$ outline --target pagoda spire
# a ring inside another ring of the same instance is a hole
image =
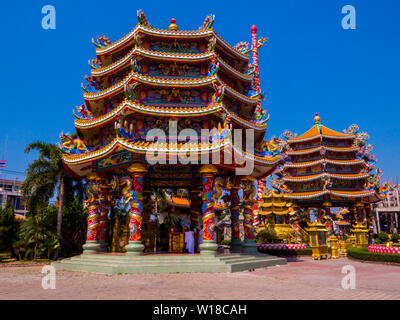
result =
[[[179,29],[177,25],[176,26],[176,21],[173,17],[170,21],[171,23],[168,29],[170,31],[178,31]]]
[[[316,114],[315,112],[314,122],[317,127],[320,134],[322,134],[320,126],[321,124],[321,119],[318,112]]]
[[[321,124],[321,119],[318,112],[316,113],[315,114],[314,120],[315,124]]]

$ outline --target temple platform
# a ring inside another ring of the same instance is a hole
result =
[[[97,253],[99,254],[84,254],[54,262],[51,264],[58,270],[85,271],[106,274],[129,274],[152,273],[185,273],[206,272],[210,273],[217,272],[236,272],[277,265],[284,265],[287,263],[286,259],[264,254],[253,255],[239,254],[219,254],[215,256],[206,256],[199,254],[149,254],[133,257],[129,257],[119,254]]]

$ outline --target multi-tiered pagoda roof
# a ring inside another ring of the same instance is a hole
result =
[[[378,183],[373,187],[370,182],[375,176],[370,173],[373,168],[374,158],[369,155],[369,148],[363,140],[363,134],[350,130],[343,133],[332,130],[321,124],[321,120],[317,113],[314,126],[303,134],[297,137],[292,137],[286,141],[286,157],[284,163],[276,173],[280,180],[273,181],[273,185],[287,194],[288,198],[294,200],[298,203],[307,205],[327,203],[338,206],[354,202],[363,202],[367,203],[381,201],[381,190]]]
[[[85,177],[97,167],[109,168],[141,158],[148,151],[164,151],[170,154],[184,154],[194,150],[200,156],[204,152],[212,153],[228,151],[245,159],[253,161],[255,165],[253,174],[256,178],[268,175],[275,167],[281,158],[275,154],[246,152],[244,148],[236,149],[227,138],[229,129],[254,129],[256,147],[262,143],[267,127],[266,121],[256,115],[256,107],[260,105],[261,93],[253,88],[254,69],[249,64],[251,50],[242,46],[232,47],[213,30],[214,15],[208,16],[198,31],[180,31],[173,18],[168,30],[156,29],[150,25],[143,13],[139,9],[138,14],[139,23],[131,32],[121,39],[113,43],[106,37],[100,37],[93,42],[96,46],[96,58],[88,61],[92,69],[90,77],[86,77],[87,83],[82,85],[84,103],[77,108],[75,126],[79,139],[63,136],[64,165],[76,176]],[[155,142],[147,141],[146,134],[150,129],[159,128],[168,131],[168,120],[177,121],[178,129],[191,128],[200,133],[201,129],[218,128],[218,141],[189,143],[179,141],[173,144],[168,139]],[[234,162],[231,169],[242,165]]]

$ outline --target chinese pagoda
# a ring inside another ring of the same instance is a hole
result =
[[[294,230],[291,224],[291,218],[296,212],[292,207],[292,202],[288,198],[287,194],[281,193],[277,193],[273,190],[269,190],[264,193],[262,198],[263,200],[260,204],[259,214],[261,217],[261,223],[262,227],[273,229],[277,236],[277,239],[284,240],[291,242],[294,237]]]
[[[144,248],[142,232],[148,222],[149,200],[156,189],[187,189],[190,199],[192,221],[198,221],[203,229],[203,240],[200,246],[202,256],[215,256],[217,247],[213,239],[215,224],[214,204],[218,202],[224,190],[229,192],[231,198],[232,244],[241,247],[242,254],[256,253],[255,234],[253,224],[253,206],[256,189],[254,181],[267,176],[273,172],[282,157],[264,139],[267,128],[268,114],[261,106],[263,95],[260,89],[258,57],[258,49],[266,42],[266,38],[258,38],[256,26],[251,27],[252,43],[240,42],[235,47],[230,45],[213,29],[214,15],[209,15],[197,31],[181,31],[174,18],[167,29],[158,29],[151,26],[143,12],[138,10],[138,25],[127,35],[113,43],[105,35],[92,40],[96,47],[96,58],[90,60],[91,73],[82,84],[84,103],[74,111],[77,138],[67,134],[61,135],[64,167],[73,175],[88,181],[86,205],[89,210],[87,240],[81,260],[96,253],[108,251],[110,241],[107,237],[109,225],[108,218],[111,207],[122,201],[129,210],[129,244],[125,246],[127,258],[141,256]],[[239,190],[243,190],[243,199],[245,242],[241,244],[239,233]],[[248,267],[233,267],[225,262],[220,270],[230,271]],[[254,145],[250,143],[249,131],[254,135]],[[202,130],[209,130],[210,134],[204,138]],[[246,172],[247,163],[253,164],[250,171]],[[124,270],[142,271],[127,266]],[[209,268],[199,266],[198,271]],[[280,258],[275,263],[283,263]],[[57,265],[65,267],[66,263]]]
[[[380,180],[381,173],[379,169],[373,174],[375,159],[371,154],[372,146],[366,143],[369,137],[366,133],[360,133],[357,125],[353,125],[342,133],[328,128],[321,123],[321,118],[316,114],[313,127],[305,133],[299,136],[295,136],[290,132],[286,132],[287,139],[284,144],[285,154],[284,164],[276,172],[278,179],[272,179],[272,185],[284,193],[301,208],[319,208],[323,215],[317,217],[322,220],[331,216],[330,207],[344,207],[349,208],[348,220],[352,223],[361,222],[366,222],[371,225],[371,204],[381,200],[383,195],[389,188],[388,184],[381,185]]]

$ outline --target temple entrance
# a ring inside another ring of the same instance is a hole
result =
[[[142,241],[145,253],[198,253],[201,240],[202,226],[199,214],[200,208],[195,209],[200,203],[197,198],[200,193],[190,194],[188,189],[181,188],[177,189],[163,188],[153,189],[146,194],[143,213],[142,236]],[[125,247],[129,239],[129,209],[125,207],[123,202],[119,202],[117,206],[112,210],[110,220],[111,228],[112,232],[111,237],[111,252],[126,252]]]

